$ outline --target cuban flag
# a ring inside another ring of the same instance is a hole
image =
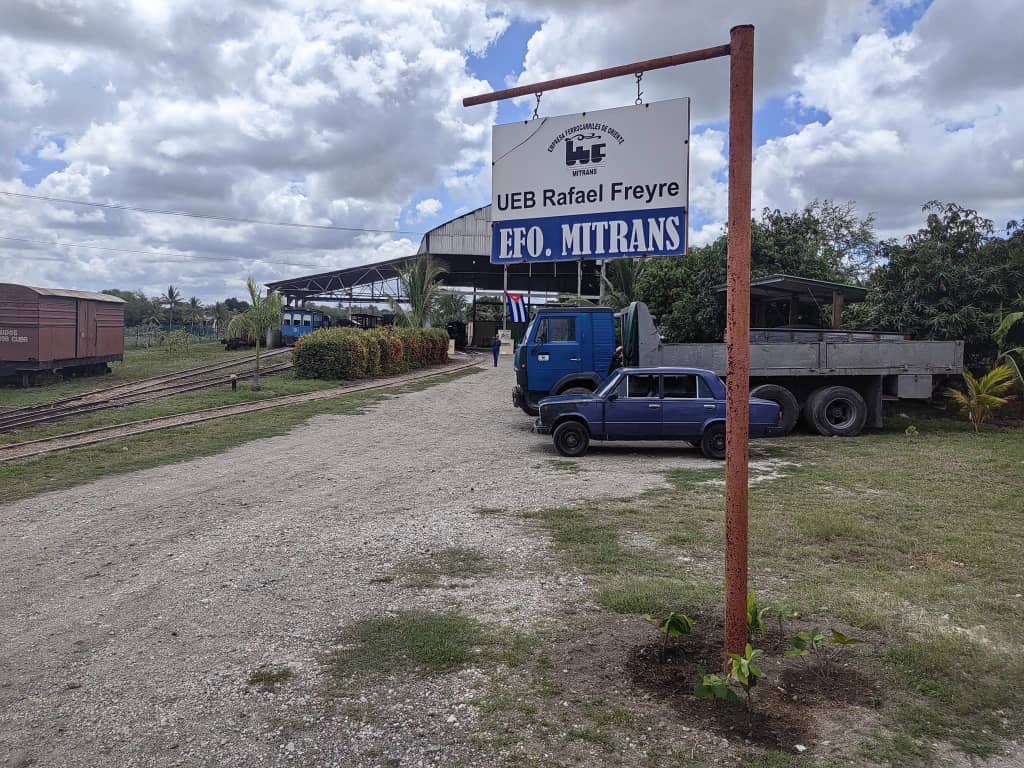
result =
[[[514,323],[524,323],[528,322],[528,311],[524,300],[521,294],[506,293],[506,297],[510,319]]]

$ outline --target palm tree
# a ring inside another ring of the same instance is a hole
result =
[[[947,389],[945,394],[952,399],[960,406],[961,412],[967,416],[975,432],[980,432],[982,425],[995,411],[1007,403],[1012,398],[1003,396],[1014,386],[1012,370],[1006,366],[997,366],[980,378],[975,378],[968,370],[964,370],[963,377],[967,386],[965,392],[953,389]]]
[[[250,306],[246,311],[235,315],[228,324],[225,335],[228,339],[246,336],[255,340],[255,370],[252,382],[252,389],[259,390],[260,342],[270,329],[278,327],[281,321],[282,303],[280,296],[273,293],[264,296],[252,277],[248,276],[246,284],[250,297]]]
[[[623,258],[608,261],[605,266],[605,273],[602,279],[605,290],[605,303],[617,310],[624,308],[633,302],[640,300],[639,289],[641,278],[645,270],[645,263],[639,259]]]
[[[401,294],[405,296],[410,309],[404,309],[395,299],[390,299],[389,303],[396,316],[396,321],[400,324],[415,327],[428,327],[432,308],[441,290],[441,277],[447,273],[447,268],[434,262],[429,254],[424,254],[397,272]]]
[[[1024,311],[1010,313],[1005,316],[994,334],[994,338],[999,346],[1000,353],[997,359],[1012,371],[1016,381],[1016,385],[1021,397],[1022,412],[1024,412],[1024,344],[1014,347],[1010,346],[1013,342],[1024,339]]]
[[[203,305],[197,297],[194,296],[189,299],[186,307],[183,312],[183,319],[193,325],[197,323],[203,323],[205,316],[205,311]]]
[[[171,284],[166,293],[160,297],[160,303],[168,305],[168,330],[171,330],[174,314],[174,307],[181,303],[181,293]]]

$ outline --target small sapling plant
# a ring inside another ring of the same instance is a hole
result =
[[[806,658],[817,652],[826,640],[826,638],[819,628],[815,627],[811,632],[803,631],[798,632],[791,642],[791,648],[786,651],[786,656],[791,657],[799,657]]]
[[[730,653],[728,657],[729,676],[732,680],[739,684],[745,693],[748,713],[752,713],[752,690],[760,679],[764,677],[762,670],[755,661],[763,655],[763,650],[753,648],[748,642],[743,654]]]
[[[765,632],[765,624],[764,617],[769,612],[769,608],[760,606],[757,600],[756,592],[749,592],[747,599],[747,635],[748,641],[752,641],[756,635],[763,635]]]
[[[678,638],[683,635],[691,635],[694,624],[694,620],[684,614],[672,611],[664,619],[657,619],[650,615],[644,615],[645,620],[654,624],[663,635],[662,659],[666,659],[670,640]]]
[[[717,674],[709,674],[705,673],[701,669],[701,682],[694,687],[694,695],[699,698],[735,702],[739,700],[736,694],[729,685],[731,677],[722,677]]]

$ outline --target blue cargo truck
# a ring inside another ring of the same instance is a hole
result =
[[[751,329],[751,396],[777,403],[781,412],[780,425],[790,433],[801,416],[811,430],[823,435],[848,436],[859,434],[865,426],[881,427],[885,400],[927,399],[946,378],[963,373],[963,341],[912,341],[899,334],[816,328],[800,323],[807,305],[819,307],[828,295],[837,326],[843,296],[856,301],[864,289],[784,276],[771,276],[752,283],[752,318],[756,322],[781,316],[790,323]],[[664,343],[647,306],[636,302],[619,314],[606,307],[549,306],[538,309],[514,355],[517,382],[513,392],[513,404],[535,417],[540,399],[549,395],[591,393],[606,378],[620,338],[623,349],[622,365],[638,367],[683,366],[708,370],[725,377],[726,352],[724,343]]]

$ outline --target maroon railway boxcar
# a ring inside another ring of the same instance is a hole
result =
[[[99,293],[31,287],[0,282],[0,378],[17,377],[23,386],[32,386],[39,372],[52,372],[64,375],[80,375],[107,372],[108,361],[123,359],[124,341],[124,301],[116,297]]]

